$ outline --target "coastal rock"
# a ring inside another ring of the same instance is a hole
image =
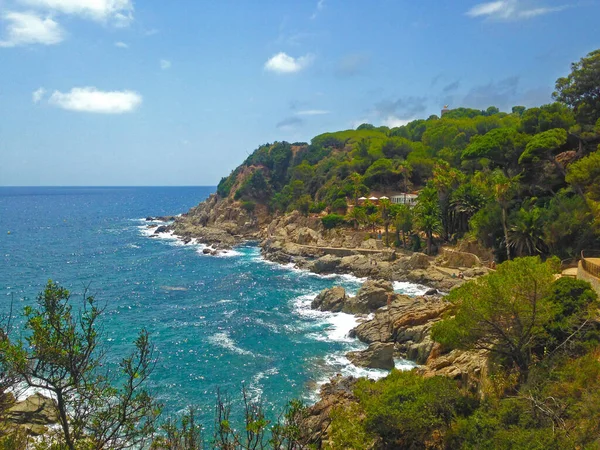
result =
[[[396,351],[399,355],[423,365],[428,358],[433,346],[433,342],[430,338],[431,325],[440,319],[442,315],[451,305],[441,297],[418,297],[414,298],[402,295],[395,295],[390,307],[377,310],[372,318],[360,324],[350,332],[351,336],[356,337],[368,344],[376,342],[391,342],[396,343]]]
[[[316,273],[331,273],[335,272],[339,265],[341,261],[341,259],[333,255],[326,255],[314,261],[310,266],[310,270]]]
[[[364,240],[360,246],[361,248],[366,249],[376,250],[383,249],[383,243],[381,240],[371,239]]]
[[[343,311],[351,313],[358,314],[371,312],[387,304],[388,298],[388,294],[393,294],[393,287],[391,282],[386,280],[367,280],[361,287],[358,292],[356,297],[349,299],[344,306]]]
[[[347,354],[348,359],[354,364],[358,366],[363,367],[382,369],[391,370],[394,366],[393,353],[394,355],[394,344],[390,343],[374,342],[366,350],[351,352]]]
[[[296,242],[301,245],[315,245],[319,238],[319,234],[315,231],[307,227],[303,227],[296,231]]]
[[[340,312],[346,299],[346,290],[342,287],[337,286],[329,289],[325,289],[318,294],[311,304],[311,308],[323,311]]]
[[[442,252],[437,262],[441,267],[458,268],[470,268],[483,266],[478,256],[471,253],[458,251],[450,248],[442,248]]]
[[[406,263],[405,267],[411,270],[420,269],[427,269],[430,265],[430,258],[423,253],[419,253],[417,252],[410,256]]]
[[[154,230],[154,234],[158,234],[167,232],[169,231],[169,227],[164,225],[157,227],[155,231]]]
[[[204,248],[202,251],[202,253],[206,255],[211,253],[211,249],[209,248]]]
[[[426,377],[439,376],[445,376],[458,381],[460,386],[469,390],[475,393],[481,393],[482,387],[482,383],[488,370],[488,356],[486,351],[470,351],[454,350],[445,354],[441,354],[441,346],[435,343],[430,355],[425,364],[417,369],[420,374]]]
[[[17,403],[8,410],[7,415],[8,422],[19,428],[26,430],[29,434],[36,435],[40,435],[47,431],[47,425],[58,423],[58,414],[53,400],[37,393]]]
[[[319,398],[321,399],[309,408],[305,417],[301,420],[300,427],[302,436],[308,436],[307,441],[302,443],[302,448],[322,448],[322,443],[328,441],[328,432],[331,422],[331,411],[335,408],[341,408],[345,409],[359,401],[354,395],[354,390],[357,380],[355,377],[345,377],[338,375],[321,387]]]

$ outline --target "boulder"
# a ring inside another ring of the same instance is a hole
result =
[[[158,227],[157,228],[154,233],[154,234],[158,234],[167,232],[168,231],[168,227],[164,225]]]
[[[479,257],[474,254],[465,252],[458,251],[450,248],[442,248],[442,254],[439,259],[439,264],[444,267],[455,268],[466,268],[479,267],[482,265]]]
[[[340,258],[333,255],[326,255],[321,257],[314,261],[311,265],[311,271],[318,273],[330,273],[335,272],[341,262]]]
[[[424,294],[426,296],[436,295],[440,293],[439,292],[436,288],[430,288],[432,289],[428,289]]]
[[[378,240],[371,238],[362,242],[360,246],[361,248],[366,249],[376,250],[384,248],[383,247],[383,242]]]
[[[22,401],[17,403],[8,410],[6,417],[9,423],[13,424],[17,428],[25,429],[29,434],[38,435],[45,433],[47,430],[46,425],[54,424],[58,422],[58,414],[53,400],[38,393],[36,393]]]
[[[366,350],[351,352],[347,354],[348,359],[355,365],[362,367],[374,368],[391,370],[394,366],[393,353],[394,355],[394,344],[390,343],[374,342]]]
[[[315,231],[307,227],[303,227],[298,230],[296,236],[296,242],[301,245],[315,245],[319,238],[319,234]]]
[[[428,256],[423,253],[419,253],[417,252],[410,256],[410,257],[406,263],[406,267],[411,270],[420,269],[427,269],[430,265],[430,260]]]
[[[206,254],[210,254],[212,250],[209,248],[204,248],[202,251],[202,253],[206,255]]]
[[[393,294],[393,287],[391,282],[386,280],[367,280],[361,287],[358,292],[356,297],[350,299],[344,307],[344,312],[355,313],[353,314],[367,313],[371,312],[387,304],[389,294]]]
[[[329,289],[325,289],[318,294],[311,304],[311,308],[323,311],[340,312],[346,299],[346,290],[342,287],[337,286]]]

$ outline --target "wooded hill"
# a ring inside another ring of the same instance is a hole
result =
[[[343,215],[358,197],[373,191],[386,193],[420,191],[417,207],[410,214],[397,208],[379,212],[379,220],[402,225],[409,232],[428,232],[439,241],[453,242],[466,235],[495,250],[498,261],[517,256],[554,254],[564,258],[577,255],[581,249],[593,247],[599,232],[600,170],[600,50],[596,50],[572,65],[571,74],[557,80],[553,103],[532,108],[514,106],[509,114],[491,106],[485,110],[456,108],[439,117],[435,115],[396,128],[378,127],[365,123],[356,129],[322,134],[313,138],[310,143],[277,142],[260,146],[236,169],[218,184],[218,196],[240,199],[250,211],[256,203],[267,205],[274,214],[296,209],[306,214],[324,211]],[[367,222],[377,208],[364,211],[359,210],[346,218],[350,223]]]

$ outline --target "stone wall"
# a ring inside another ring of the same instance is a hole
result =
[[[600,297],[600,280],[587,272],[583,269],[581,261],[579,261],[577,271],[577,279],[580,279],[589,282]]]

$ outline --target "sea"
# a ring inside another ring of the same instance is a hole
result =
[[[190,406],[198,410],[199,420],[211,427],[217,388],[229,397],[234,411],[241,411],[241,391],[244,386],[251,398],[262,402],[268,416],[277,417],[289,400],[298,398],[308,403],[316,401],[319,387],[335,374],[366,376],[376,379],[386,375],[388,371],[360,368],[352,365],[345,355],[349,351],[367,347],[347,334],[358,322],[351,314],[311,311],[310,302],[322,290],[339,284],[354,295],[364,280],[348,275],[323,276],[263,260],[256,244],[243,245],[217,257],[203,254],[201,244],[184,244],[174,236],[167,234],[151,237],[159,222],[147,222],[147,216],[176,215],[185,212],[215,191],[215,187],[0,187],[0,316],[7,317],[12,309],[13,335],[18,336],[23,324],[23,306],[34,304],[49,278],[70,290],[72,302],[77,305],[86,289],[105,307],[101,322],[102,342],[107,350],[109,366],[115,368],[118,361],[132,351],[135,338],[141,329],[149,330],[157,361],[147,387],[164,405],[164,415],[179,415]],[[395,283],[395,291],[413,295],[421,294],[427,288],[408,283]],[[398,359],[395,365],[401,369],[413,367],[412,362]]]

